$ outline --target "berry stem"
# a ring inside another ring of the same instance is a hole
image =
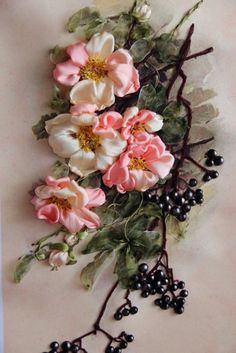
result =
[[[190,156],[187,156],[183,158],[191,162],[195,165],[200,169],[205,172],[207,172],[210,170],[206,168],[199,163],[191,157]]]

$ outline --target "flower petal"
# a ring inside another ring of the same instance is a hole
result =
[[[43,219],[47,221],[49,223],[53,224],[58,222],[59,221],[60,213],[58,207],[54,204],[48,204],[42,207],[37,210],[37,216],[39,219]]]
[[[149,133],[156,132],[162,129],[163,125],[163,119],[161,115],[157,114],[155,114],[152,119],[145,123],[145,127],[146,129]]]
[[[106,200],[105,194],[102,189],[98,188],[94,188],[94,189],[87,188],[86,191],[88,195],[89,199],[89,201],[87,205],[85,206],[89,208],[96,207],[100,206],[104,204]]]
[[[63,210],[62,212],[61,210],[60,218],[59,222],[66,227],[69,231],[69,232],[74,233],[78,232],[83,228],[84,224],[84,223],[77,214],[76,212]]]
[[[100,115],[96,125],[94,127],[93,132],[101,136],[108,137],[115,137],[117,134],[116,130],[121,128],[123,120],[123,118],[121,114],[117,112],[113,111],[109,111],[104,113]]]
[[[134,65],[124,64],[119,64],[112,70],[108,72],[108,77],[113,81],[114,85],[114,91],[116,96],[122,97],[128,94],[135,92],[139,89],[140,85],[139,78],[139,74],[137,70],[132,66]]]
[[[155,184],[158,181],[159,177],[155,175],[151,172],[150,171],[136,170],[131,170],[130,173],[130,175],[134,178],[135,182],[135,189],[139,191],[145,191]]]
[[[67,47],[67,52],[71,58],[72,62],[76,65],[80,67],[84,66],[87,63],[88,59],[88,53],[86,49],[86,43],[80,42],[75,44],[74,44]]]
[[[106,155],[113,157],[116,157],[122,153],[125,149],[127,145],[127,142],[121,138],[119,134],[117,132],[117,136],[113,138],[103,138],[101,141],[102,150],[104,151]]]
[[[118,49],[110,55],[109,56],[107,59],[107,69],[110,70],[112,69],[114,65],[123,64],[133,64],[133,61],[131,56],[127,50],[123,49]]]
[[[79,73],[80,71],[79,67],[73,64],[74,63],[70,60],[67,61],[62,63],[57,64],[54,70],[53,71],[53,76],[55,80],[63,85],[68,86],[72,86],[76,84],[79,81],[80,77]]]
[[[103,150],[99,148],[96,152],[96,165],[95,163],[96,170],[98,170],[105,171],[114,161],[114,157],[109,156],[105,154]]]
[[[100,225],[100,220],[99,216],[95,213],[84,207],[85,208],[78,209],[76,212],[81,221],[84,222],[84,223],[87,227],[91,229],[95,229],[99,227]]]
[[[110,33],[105,32],[101,33],[98,33],[93,35],[89,42],[87,43],[86,48],[90,56],[94,56],[98,55],[100,58],[105,59],[114,51],[114,47],[115,43],[114,36]]]
[[[63,134],[59,135],[59,134],[49,136],[48,141],[49,144],[53,150],[54,153],[59,156],[65,158],[69,158],[69,157],[80,149],[80,145],[79,140],[68,133],[69,134]]]
[[[85,150],[81,150],[71,156],[69,163],[69,164],[71,171],[80,176],[85,176],[95,171],[96,171],[95,162],[96,162],[96,158],[94,152],[91,151],[87,152],[83,151]]]
[[[79,115],[85,113],[93,113],[98,110],[98,109],[97,105],[93,104],[76,104],[78,105],[71,106],[70,110],[71,114],[75,115]]]

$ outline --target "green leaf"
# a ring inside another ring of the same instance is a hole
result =
[[[142,38],[133,43],[133,44],[130,49],[130,53],[132,57],[134,62],[136,63],[140,62],[145,59],[146,56],[151,52],[152,46],[151,42],[143,38]]]
[[[113,253],[111,252],[102,252],[95,256],[94,260],[85,267],[83,269],[80,276],[80,279],[83,286],[86,290],[91,290],[95,282],[99,275],[104,269],[113,259]]]
[[[50,102],[49,101],[49,106],[55,111],[59,114],[69,112],[70,105],[70,101],[69,100],[66,96],[65,94],[59,87],[55,86],[54,87],[54,91],[53,96]]]
[[[170,117],[165,117],[163,121],[164,123],[162,129],[159,133],[159,135],[166,145],[167,144],[176,144],[182,141],[186,132],[187,126],[187,122],[185,118],[183,117],[174,118]]]
[[[188,225],[188,221],[182,222],[178,221],[174,216],[169,215],[166,220],[167,231],[167,235],[172,236],[177,239],[180,239],[184,237],[187,231]]]
[[[106,227],[96,233],[96,234],[92,239],[87,245],[87,247],[83,250],[83,254],[88,254],[96,252],[105,251],[111,251],[115,249],[122,243],[123,239],[123,232],[122,228],[119,224],[108,227]]]
[[[147,231],[143,232],[142,236],[136,239],[132,242],[132,250],[135,255],[136,258],[143,259],[150,259],[154,258],[160,253],[161,249],[162,242],[162,238],[159,232],[155,230],[151,231]]]
[[[125,198],[118,208],[118,210],[120,214],[123,218],[128,217],[133,214],[140,204],[140,203],[142,200],[142,193],[141,193],[137,191],[133,191],[128,193],[128,199],[126,196]]]
[[[93,21],[101,18],[100,15],[99,11],[95,8],[88,7],[84,7],[70,17],[66,25],[66,27],[67,31],[71,33],[76,31],[76,30],[79,26],[83,26],[81,27],[88,25]]]
[[[19,283],[22,279],[29,271],[31,267],[32,263],[32,261],[35,259],[34,255],[29,254],[22,257],[18,260],[14,273],[13,277],[15,283]]]
[[[219,114],[219,110],[216,108],[211,104],[205,104],[194,108],[193,111],[193,123],[196,124],[202,124],[210,122],[212,119],[216,118]]]
[[[61,47],[57,45],[55,47],[49,50],[49,54],[50,60],[53,64],[57,64],[64,61],[68,59],[68,54],[66,53],[66,49]]]
[[[144,215],[138,215],[129,220],[127,228],[127,237],[129,241],[129,244],[131,241],[131,248],[132,246],[132,240],[138,238],[142,236],[145,230],[146,230],[149,223],[149,218]]]
[[[185,112],[183,108],[182,104],[181,104],[176,101],[173,101],[169,103],[168,104],[165,108],[162,113],[163,116],[169,118],[177,118],[185,115]]]
[[[37,138],[38,139],[48,138],[48,134],[45,128],[46,122],[47,121],[53,119],[58,114],[53,113],[51,114],[47,114],[43,115],[39,121],[32,127],[32,130],[34,134]]]
[[[65,177],[69,175],[69,166],[65,163],[59,160],[55,162],[51,168],[51,170],[50,175],[57,179]]]
[[[67,252],[69,250],[69,246],[65,243],[63,242],[61,243],[52,243],[49,245],[50,249],[55,250],[64,251],[62,252]]]
[[[166,103],[165,88],[161,85],[158,86],[156,90],[152,84],[147,84],[141,88],[138,100],[138,105],[139,109],[148,109],[155,112],[159,112],[160,108]]]
[[[152,218],[150,217],[160,218],[162,214],[162,212],[160,208],[156,203],[148,202],[142,209],[142,211],[147,217]]]
[[[93,173],[91,173],[80,182],[79,183],[81,186],[86,188],[87,187],[94,188],[101,187],[101,174]]]
[[[178,57],[180,47],[182,43],[181,41],[177,40],[169,34],[164,33],[159,37],[155,40],[155,54],[158,61],[164,63],[168,64],[175,63]]]
[[[131,14],[125,13],[121,13],[121,14],[118,19],[112,22],[111,21],[112,31],[113,36],[114,34],[115,39],[116,47],[123,47],[125,44],[128,38],[129,33],[133,20],[133,16],[132,18]]]
[[[127,247],[119,251],[115,268],[115,273],[117,274],[120,285],[124,288],[128,287],[130,283],[130,278],[133,274],[137,273],[138,267],[138,262],[137,260],[132,253],[129,247]]]
[[[145,38],[149,38],[153,33],[153,30],[151,26],[146,22],[144,23],[139,23],[134,26],[134,28],[131,33],[131,38],[133,41],[137,41],[137,40]]]
[[[104,21],[102,19],[98,18],[95,19],[91,20],[88,25],[84,27],[84,31],[86,40],[88,40],[96,33],[101,33],[104,27]]]

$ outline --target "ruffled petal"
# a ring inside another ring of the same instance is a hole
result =
[[[65,177],[57,179],[56,179],[51,176],[47,176],[45,179],[45,181],[47,185],[52,187],[57,188],[57,187],[60,188],[66,187],[70,185],[70,179],[69,177]]]
[[[90,126],[96,124],[98,120],[98,117],[96,115],[87,113],[84,113],[78,116],[72,116],[72,122],[78,126]],[[79,129],[78,130],[79,132]]]
[[[71,171],[80,176],[85,176],[95,171],[96,171],[95,162],[96,164],[96,158],[95,153],[91,151],[87,152],[83,150],[78,151],[78,152],[71,156],[69,163],[69,164]]]
[[[79,140],[68,133],[69,134],[63,134],[59,135],[59,134],[49,136],[48,141],[49,144],[53,150],[54,153],[59,156],[65,158],[69,158],[69,157],[80,149],[80,145]]]
[[[145,128],[149,133],[156,132],[162,129],[163,125],[163,119],[161,115],[157,114],[155,114],[152,119],[145,123]]]
[[[123,115],[124,118],[123,123],[123,127],[127,126],[127,123],[129,123],[131,119],[132,120],[139,112],[139,111],[138,107],[137,107],[133,106],[135,107],[130,107],[126,109]]]
[[[158,180],[160,178],[152,173],[152,172],[140,170],[131,170],[130,173],[130,175],[134,178],[135,182],[135,188],[136,190],[144,192],[145,191],[155,184]]]
[[[48,204],[38,209],[36,214],[39,219],[41,219],[45,220],[49,223],[53,224],[59,222],[60,212],[58,208],[55,204]]]
[[[71,106],[70,110],[71,114],[75,115],[79,115],[85,113],[93,113],[98,110],[98,108],[96,104],[79,104]]]
[[[123,49],[118,49],[110,55],[109,56],[107,59],[107,69],[110,70],[114,68],[114,66],[118,65],[119,64],[133,64],[133,61],[131,56],[127,50]]]
[[[139,78],[139,74],[137,70],[132,66],[134,65],[125,64],[122,64],[118,65],[112,70],[108,72],[108,77],[113,81],[114,85],[114,91],[116,96],[122,97],[128,94],[136,92],[139,89],[140,85]]]
[[[81,208],[76,211],[76,213],[80,219],[87,227],[91,229],[95,229],[99,227],[100,225],[100,220],[99,216],[95,213],[86,208]]]
[[[174,157],[169,152],[165,152],[158,160],[154,161],[146,161],[146,163],[145,163],[148,169],[150,170],[161,178],[163,179],[164,178],[168,175],[174,163]]]
[[[48,204],[48,203],[47,199],[41,199],[35,196],[34,196],[31,201],[31,202],[34,206],[36,211],[40,208]]]
[[[67,50],[66,50],[68,54],[71,58],[72,62],[76,65],[80,67],[84,66],[87,63],[88,59],[88,53],[86,49],[86,43],[80,42],[67,47]]]
[[[72,180],[70,184],[70,189],[76,194],[76,198],[75,202],[72,202],[72,206],[75,208],[80,208],[85,206],[89,202],[89,198],[85,188],[82,187],[78,185],[78,184],[76,181]]]
[[[110,156],[106,155],[103,150],[99,148],[96,152],[96,162],[95,166],[97,170],[105,171],[114,161],[115,158]]]
[[[77,213],[73,211],[69,211],[63,210],[62,212],[61,210],[60,218],[59,222],[67,228],[69,232],[74,233],[78,232],[83,228],[84,224],[84,223],[77,214]]]
[[[100,206],[104,204],[106,200],[106,198],[105,194],[102,189],[98,188],[94,188],[94,189],[87,188],[86,191],[88,195],[89,199],[89,201],[87,205],[85,206],[89,208],[96,207]]]
[[[119,134],[117,132],[117,136],[113,138],[103,138],[101,141],[102,150],[104,151],[106,155],[113,157],[116,157],[122,153],[125,149],[127,145],[127,142],[121,138]]]
[[[63,85],[68,86],[72,86],[76,84],[79,81],[80,77],[79,73],[80,71],[79,67],[73,64],[74,63],[70,60],[67,61],[62,63],[57,64],[54,70],[53,71],[53,76],[55,80]]]
[[[116,130],[120,129],[122,125],[123,119],[122,115],[120,113],[113,111],[109,111],[111,112],[106,112],[100,115],[96,125],[94,126],[93,131],[97,134],[104,137],[115,137],[117,134]]]
[[[105,59],[114,51],[114,47],[115,43],[114,36],[110,33],[104,32],[102,33],[98,33],[93,35],[89,42],[87,43],[86,47],[87,53],[88,51],[89,56],[98,56],[103,59]]]

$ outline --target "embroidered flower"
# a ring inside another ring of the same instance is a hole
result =
[[[68,61],[56,65],[53,74],[55,80],[64,85],[70,86],[74,86],[70,93],[70,98],[72,103],[77,105],[84,104],[91,104],[94,109],[101,110],[112,105],[115,100],[115,95],[121,97],[137,91],[140,88],[138,71],[134,68],[132,58],[127,50],[121,49],[114,51],[115,40],[113,35],[106,32],[96,34],[90,39],[88,43],[80,42],[68,47],[67,52],[70,57]]]
[[[138,142],[138,141],[142,143],[149,140],[153,136],[149,134],[159,131],[163,125],[163,120],[162,116],[153,112],[149,110],[144,109],[139,111],[138,107],[131,107],[126,109],[124,113],[123,127],[122,129],[121,136],[130,143]]]
[[[164,178],[169,174],[174,162],[174,157],[167,151],[165,146],[161,139],[157,136],[151,138],[148,142],[141,144],[136,144],[130,145],[127,151],[121,154],[119,158],[106,172],[103,177],[103,183],[109,187],[116,185],[118,191],[121,193],[134,190],[145,191],[155,184],[160,178]]]
[[[108,112],[98,116],[91,114],[82,114],[78,116],[73,116],[69,114],[62,114],[51,120],[47,121],[46,125],[46,129],[49,134],[49,143],[53,150],[59,157],[70,158],[69,165],[72,171],[78,175],[85,176],[97,170],[106,170],[123,151],[126,148],[127,142],[121,138],[120,133],[116,130],[121,127],[123,118],[118,112]]]
[[[133,12],[133,16],[140,22],[144,22],[148,21],[148,20],[151,16],[151,8],[149,4],[145,1],[144,3],[137,4],[134,9]]]
[[[54,250],[50,253],[49,258],[49,265],[53,267],[59,267],[63,265],[66,265],[69,259],[69,256],[67,252],[65,252],[57,250]]]
[[[97,214],[91,211],[90,208],[101,206],[105,201],[105,194],[100,188],[90,189],[85,189],[78,185],[75,181],[71,181],[69,177],[62,178],[57,180],[50,176],[47,176],[45,180],[45,185],[38,186],[35,190],[35,195],[31,202],[35,207],[37,217],[46,221],[51,224],[59,223],[65,226],[71,233],[75,233],[81,230],[85,226],[92,229],[100,227],[100,220]]]

